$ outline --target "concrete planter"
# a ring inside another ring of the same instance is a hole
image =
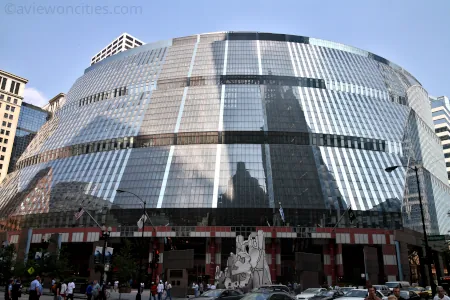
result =
[[[119,293],[131,293],[131,287],[119,287]]]

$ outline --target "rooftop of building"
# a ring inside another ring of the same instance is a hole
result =
[[[0,75],[8,76],[9,77],[19,81],[26,84],[28,81],[28,79],[24,78],[19,76],[5,71],[0,69]]]
[[[120,52],[114,55],[107,57],[85,69],[85,73],[106,63],[131,55],[157,48],[173,46],[172,45],[177,42],[182,42],[189,39],[196,39],[199,37],[211,37],[214,35],[219,36],[210,41],[239,40],[260,40],[277,41],[294,42],[319,46],[335,49],[371,58],[379,62],[387,65],[399,71],[405,72],[407,74],[420,84],[420,81],[405,69],[385,58],[368,51],[355,47],[332,41],[309,37],[296,35],[264,32],[250,31],[221,31],[219,32],[215,32],[205,33],[165,40],[157,41],[145,44],[139,47]],[[101,50],[107,48],[109,44]]]

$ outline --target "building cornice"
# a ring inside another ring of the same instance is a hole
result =
[[[4,75],[16,80],[20,81],[21,82],[26,84],[28,81],[29,80],[24,78],[13,74],[2,70],[0,70],[0,75]]]

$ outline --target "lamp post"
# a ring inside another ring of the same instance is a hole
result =
[[[134,193],[129,191],[118,189],[115,191],[118,193],[128,193],[133,195],[139,199],[143,204],[143,210],[142,229],[142,234],[141,236],[142,240],[143,245],[144,243],[144,239],[145,223],[147,215],[146,212],[146,201],[143,200],[138,196]],[[141,277],[143,262],[143,256],[141,252],[140,257],[139,267],[138,278],[138,291],[136,295],[136,300],[141,300],[141,288],[140,286],[142,277]]]
[[[104,224],[101,228],[102,232],[102,237],[104,240],[104,244],[102,252],[102,259],[103,269],[102,267],[101,272],[100,284],[102,287],[103,281],[105,270],[105,256],[108,238],[109,238],[111,233],[112,229],[111,227],[106,227]]]
[[[429,246],[425,223],[424,213],[420,187],[419,176],[418,172],[419,168],[418,169],[417,164],[414,168],[407,166],[403,166],[415,171],[417,185],[419,201],[422,223],[426,254],[425,253],[428,263],[428,271],[430,280],[430,284],[432,291],[432,296],[434,296],[436,292],[436,285],[434,282],[432,268],[432,263],[433,261],[430,247]],[[390,167],[384,168],[386,172],[390,173],[396,169],[401,166],[392,166]]]

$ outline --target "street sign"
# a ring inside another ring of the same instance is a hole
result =
[[[27,271],[31,276],[35,271],[36,270],[32,267],[30,267]]]
[[[429,241],[445,241],[446,237],[445,235],[429,235],[428,238]]]

